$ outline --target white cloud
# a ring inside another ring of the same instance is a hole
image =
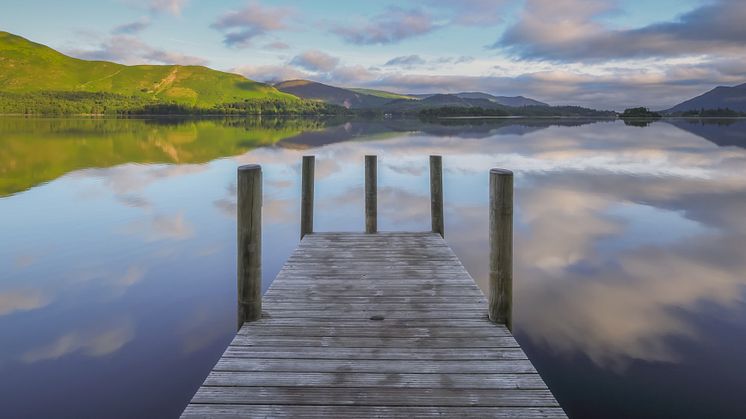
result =
[[[112,33],[117,35],[128,34],[135,34],[141,32],[150,26],[151,22],[149,18],[144,17],[134,21],[120,25],[119,25],[112,29]]]
[[[611,29],[599,20],[601,16],[615,9],[616,3],[610,0],[558,0],[550,2],[539,0],[527,0],[518,22],[506,30],[492,48],[504,48],[523,58],[564,62],[583,61],[604,61],[643,57],[691,56],[696,54],[733,53],[745,53],[746,29],[746,3],[740,0],[716,0],[683,14],[675,20],[651,24],[643,27],[630,29]]]
[[[168,13],[174,15],[180,15],[187,3],[187,0],[149,0],[149,11],[156,13]]]
[[[290,62],[291,65],[295,65],[313,72],[328,72],[336,68],[340,61],[338,58],[317,50],[308,50],[294,57]]]
[[[405,9],[398,7],[389,7],[386,11],[370,19],[367,24],[359,25],[352,25],[348,24],[335,26],[332,31],[346,41],[357,45],[388,44],[398,43],[403,40],[428,33],[438,28],[431,15],[422,9]]]
[[[224,39],[224,43],[228,46],[243,48],[250,46],[252,40],[269,32],[284,29],[288,27],[287,20],[296,13],[293,8],[264,6],[255,1],[249,3],[243,9],[230,11],[225,13],[214,22],[211,26],[225,33]]]

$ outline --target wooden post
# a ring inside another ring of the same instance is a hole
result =
[[[431,202],[431,218],[432,232],[438,233],[444,238],[444,226],[443,203],[442,169],[442,156],[430,155],[430,180]]]
[[[374,155],[365,155],[365,223],[366,233],[377,233],[377,157]]]
[[[489,294],[489,319],[495,323],[504,323],[512,332],[512,240],[513,218],[513,174],[510,170],[492,169],[490,173],[490,196],[489,219],[490,259]]]
[[[300,234],[301,240],[307,234],[313,233],[313,216],[314,194],[314,174],[315,156],[303,156],[302,161],[302,183],[301,206],[301,229]]]
[[[240,329],[244,322],[251,322],[261,318],[262,303],[261,296],[261,228],[262,198],[262,174],[260,165],[245,165],[238,168],[237,194],[237,240],[238,244],[237,271],[238,311],[238,328]]]

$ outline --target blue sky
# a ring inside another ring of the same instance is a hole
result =
[[[62,2],[46,0],[4,0],[0,5],[0,28],[80,58],[109,60],[129,64],[199,64],[269,82],[292,78],[307,78],[336,85],[379,88],[414,93],[478,90],[496,94],[528,96],[554,104],[569,104],[615,109],[641,104],[655,108],[667,107],[720,84],[731,85],[746,82],[746,0],[523,0],[453,0],[345,1],[325,0],[287,1],[123,0]]]

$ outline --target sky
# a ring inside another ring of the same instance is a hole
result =
[[[86,0],[63,2],[52,0],[3,0],[0,4],[0,29],[28,38],[78,58],[106,60],[127,64],[197,64],[267,82],[303,78],[345,87],[365,87],[408,93],[479,91],[506,96],[523,95],[555,105],[567,104],[617,110],[640,105],[658,109],[667,108],[719,85],[736,85],[746,82],[746,0],[400,0],[396,1],[278,0]]]

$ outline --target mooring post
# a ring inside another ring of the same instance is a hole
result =
[[[377,157],[374,155],[365,155],[365,223],[366,233],[377,233]]]
[[[240,329],[244,322],[251,322],[261,318],[262,303],[261,296],[261,236],[262,194],[262,178],[261,165],[252,165],[239,166],[237,177],[237,243],[238,247],[237,268],[238,312],[238,328]]]
[[[301,205],[301,228],[300,235],[301,239],[307,234],[313,233],[313,216],[314,194],[314,176],[315,156],[303,156],[302,161],[302,182]]]
[[[443,203],[442,156],[437,155],[430,155],[430,179],[431,201],[431,218],[432,232],[438,233],[444,238],[444,226]]]
[[[512,252],[513,218],[513,174],[510,170],[496,169],[491,169],[490,174],[489,240],[490,244],[489,308],[489,319],[495,323],[504,323],[508,329],[512,331]]]

